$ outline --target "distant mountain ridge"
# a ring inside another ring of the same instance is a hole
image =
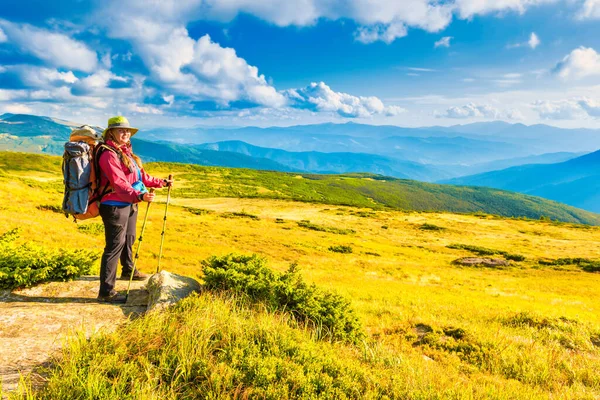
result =
[[[600,212],[600,149],[598,151],[563,162],[559,163],[540,165],[536,164],[513,167],[507,169],[447,180],[441,182],[459,185],[482,186],[514,191],[543,197],[568,204],[594,212]]]

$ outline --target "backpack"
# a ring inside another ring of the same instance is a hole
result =
[[[97,217],[99,213],[99,204],[102,197],[113,189],[108,185],[103,188],[99,188],[100,178],[98,160],[102,152],[108,150],[115,152],[102,141],[101,132],[87,125],[84,125],[73,130],[70,136],[69,142],[65,142],[62,167],[64,186],[64,194],[62,208],[66,216],[72,215],[75,221]]]

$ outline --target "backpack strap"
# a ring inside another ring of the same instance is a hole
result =
[[[99,159],[102,154],[106,151],[110,151],[116,154],[121,158],[117,151],[110,146],[104,143],[99,143],[94,149],[94,154],[93,158],[94,166],[96,173],[96,187],[100,187],[101,174],[101,170],[99,164]],[[94,201],[99,201],[107,194],[112,193],[113,189],[108,182],[101,191],[97,192],[98,195],[90,199],[90,203]]]

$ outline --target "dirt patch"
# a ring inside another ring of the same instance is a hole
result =
[[[61,348],[66,339],[78,332],[84,332],[88,338],[92,333],[102,330],[111,331],[130,318],[138,315],[145,311],[147,302],[147,293],[143,288],[144,282],[133,282],[128,302],[124,305],[113,305],[96,302],[99,284],[99,277],[83,277],[73,282],[52,282],[27,289],[11,291],[0,290],[0,375],[3,390],[7,392],[15,390],[21,374],[33,373],[34,382],[43,382],[42,377],[36,375],[35,368],[48,362],[52,354]],[[117,281],[117,290],[126,290],[128,281]]]

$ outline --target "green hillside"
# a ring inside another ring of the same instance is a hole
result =
[[[600,215],[540,198],[494,189],[433,184],[369,174],[322,175],[301,174],[201,166],[184,164],[148,163],[145,168],[152,173],[174,173],[177,180],[183,183],[174,189],[174,197],[185,198],[233,197],[296,200],[306,202],[367,207],[375,209],[393,209],[417,211],[447,211],[457,213],[475,213],[480,212],[508,217],[545,218],[567,222],[600,225]],[[45,170],[59,175],[61,158],[57,157],[6,152],[0,152],[0,171],[16,168],[35,169],[42,164],[50,166]]]

